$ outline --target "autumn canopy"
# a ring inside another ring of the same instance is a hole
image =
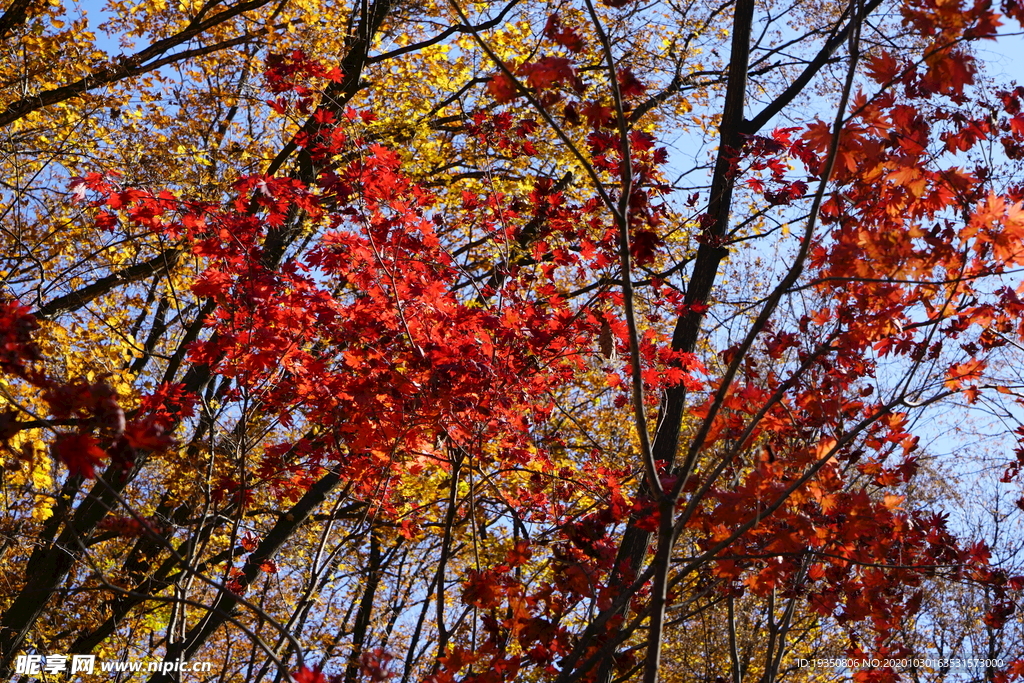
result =
[[[981,0],[508,0],[5,0],[0,16],[0,672],[2,680],[481,683],[700,683],[1013,681],[1024,677],[1024,408],[1024,89],[1005,74],[1024,7]]]

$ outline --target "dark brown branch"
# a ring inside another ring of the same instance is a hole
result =
[[[345,674],[345,683],[357,683],[360,671],[360,658],[364,648],[367,631],[370,623],[375,601],[376,593],[382,577],[382,561],[380,549],[380,543],[375,534],[370,533],[370,549],[367,566],[365,571],[366,581],[353,628],[352,642]]]
[[[712,180],[712,195],[706,225],[687,289],[685,301],[688,305],[706,305],[718,273],[719,264],[729,252],[719,244],[726,233],[735,179],[734,162],[743,142],[742,125],[754,5],[754,0],[738,0],[734,13],[729,75],[721,124],[719,152]],[[669,388],[664,397],[652,451],[655,461],[669,465],[675,461],[685,401],[685,389],[679,385]],[[635,575],[644,559],[650,539],[650,533],[639,528],[631,521],[624,534],[610,581],[612,586],[621,586]],[[672,342],[673,349],[688,352],[695,349],[704,314],[692,308],[678,319]],[[602,664],[598,680],[606,682],[611,678],[612,661],[609,657]],[[649,496],[650,492],[643,486],[640,496]]]
[[[786,89],[752,119],[745,121],[740,129],[742,133],[748,135],[756,133],[789,104],[803,91],[822,68],[830,62],[835,52],[842,46],[848,42],[852,33],[859,25],[862,19],[880,6],[882,0],[868,0],[862,9],[860,16],[855,16],[825,44],[815,57]]]
[[[47,90],[11,103],[4,112],[0,113],[0,126],[6,126],[34,111],[64,101],[94,89],[140,75],[174,62],[220,50],[252,40],[253,35],[247,35],[214,45],[186,51],[153,62],[149,62],[170,50],[190,41],[209,29],[237,16],[268,4],[271,0],[248,0],[224,11],[204,21],[194,21],[180,32],[157,42],[129,57],[118,56],[116,65],[101,69],[73,83]]]
[[[262,564],[272,558],[281,547],[323,502],[341,479],[338,470],[330,470],[307,491],[291,510],[283,514],[248,558],[236,580],[243,589],[250,586],[260,573]],[[224,590],[203,620],[191,629],[183,641],[169,646],[165,655],[165,661],[176,661],[180,658],[187,659],[226,621],[239,602],[236,594]],[[169,674],[157,673],[149,679],[149,683],[168,683],[173,679]]]
[[[144,280],[152,276],[157,276],[167,272],[177,263],[181,255],[181,250],[174,248],[165,251],[144,262],[121,270],[100,279],[85,287],[47,302],[33,313],[37,318],[51,319],[62,313],[74,311],[120,286]]]
[[[375,64],[423,49],[439,43],[456,34],[466,34],[485,30],[489,30],[498,26],[503,22],[509,11],[517,5],[522,0],[511,0],[494,18],[472,27],[468,27],[462,24],[453,25],[429,39],[415,43],[367,58],[367,64]]]
[[[33,0],[14,0],[8,8],[0,18],[0,40],[6,39],[8,34],[24,23],[27,19],[28,8]]]

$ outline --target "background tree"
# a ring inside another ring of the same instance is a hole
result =
[[[1020,384],[1014,352],[1022,336],[1019,278],[1024,227],[1019,178],[1022,89],[982,83],[970,49],[1021,14],[1009,4],[1000,18],[986,3],[581,3],[251,2],[8,5],[0,20],[4,145],[3,441],[6,455],[0,665],[8,673],[18,653],[67,653],[214,662],[213,680],[555,680],[773,680],[841,675],[792,664],[815,653],[880,659],[945,652],[940,604],[960,601],[990,646],[1013,621],[1022,580],[1007,562],[1020,538],[947,523],[940,497],[917,497],[919,438],[936,412],[988,410],[1013,426]],[[1020,672],[1004,647],[988,647],[980,676],[999,681]],[[858,680],[948,674],[866,665]],[[1023,460],[1005,455],[1003,478],[1012,483]]]

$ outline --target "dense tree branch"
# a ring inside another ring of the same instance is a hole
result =
[[[37,110],[54,105],[98,88],[146,73],[172,63],[235,46],[252,40],[252,36],[239,37],[210,46],[186,51],[161,59],[149,61],[180,45],[185,44],[208,30],[242,14],[269,4],[273,0],[249,0],[228,8],[204,21],[193,21],[181,31],[167,38],[158,41],[129,57],[118,57],[116,65],[100,69],[73,83],[43,91],[11,103],[0,114],[0,127],[6,126]]]

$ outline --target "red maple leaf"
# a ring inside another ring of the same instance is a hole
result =
[[[885,50],[881,50],[880,52],[866,60],[868,68],[867,75],[878,83],[884,84],[895,79],[900,72],[901,68],[900,65],[892,55]]]
[[[527,84],[538,90],[543,90],[559,84],[567,83],[574,84],[579,80],[570,61],[563,57],[547,56],[535,62],[525,64],[520,68],[520,72],[525,75]]]
[[[612,121],[614,111],[612,107],[595,102],[588,102],[581,108],[580,112],[587,120],[589,125],[596,130],[606,125]]]
[[[470,570],[468,579],[463,585],[463,599],[466,604],[485,609],[495,606],[500,598],[503,591],[497,580],[497,576],[491,571],[476,571]]]
[[[619,69],[617,77],[619,90],[623,98],[628,99],[641,96],[646,91],[646,86],[638,80],[631,70],[627,68]]]
[[[100,447],[96,439],[91,435],[83,433],[59,436],[52,446],[52,451],[55,457],[66,465],[71,475],[91,478],[95,476],[95,469],[107,457],[107,453]]]
[[[511,78],[503,72],[493,75],[490,79],[487,86],[487,93],[493,97],[495,101],[502,104],[510,102],[518,96],[518,88]]]
[[[294,683],[327,683],[327,679],[319,669],[311,669],[303,665],[298,671],[290,675]]]
[[[572,52],[577,53],[582,51],[584,46],[582,38],[570,27],[562,27],[560,15],[556,12],[549,17],[545,26],[544,35],[558,44],[563,46]]]

